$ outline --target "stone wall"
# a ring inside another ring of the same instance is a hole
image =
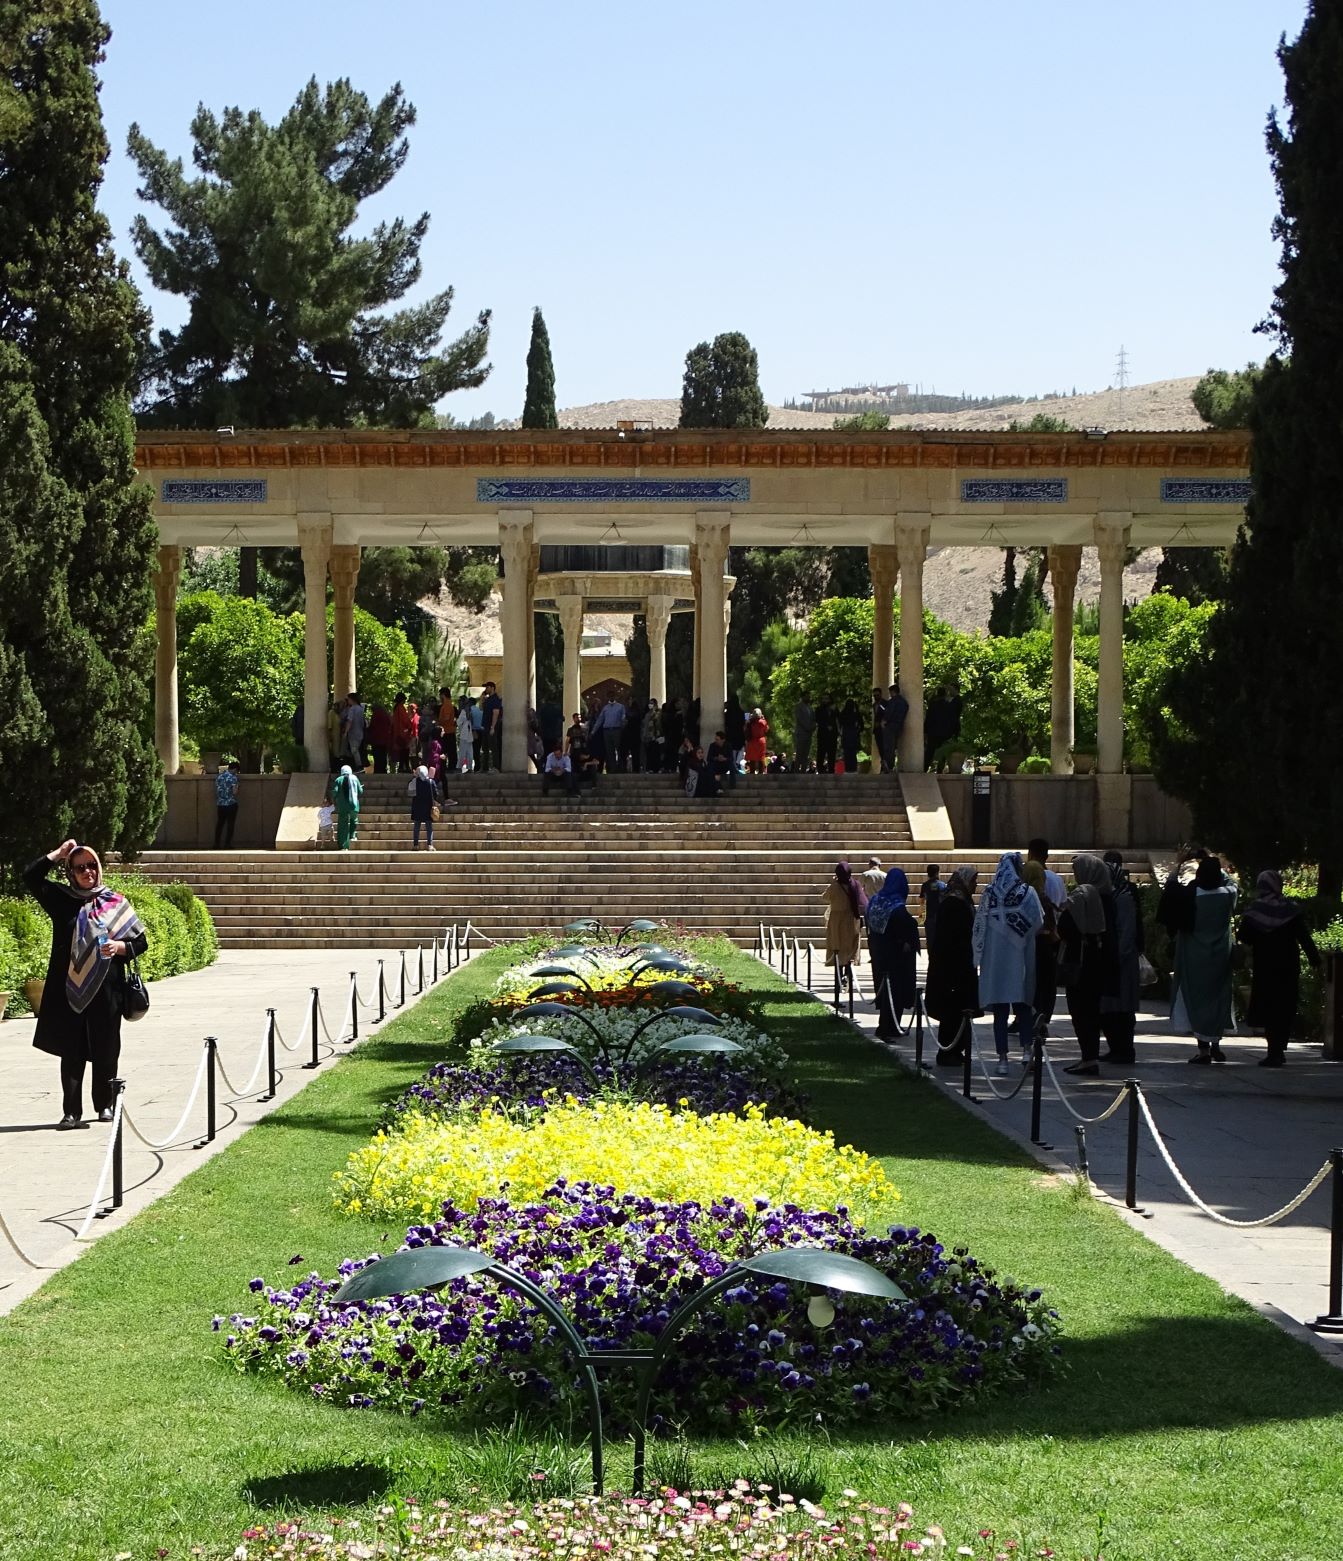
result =
[[[994,775],[989,777],[991,814],[989,846],[1023,848],[1029,839],[1038,835],[1062,847],[1120,848],[1173,846],[1188,838],[1191,826],[1187,806],[1163,793],[1151,775],[1132,775],[1132,808],[1128,839],[1096,839],[1096,776]],[[941,775],[938,780],[959,849],[972,847],[971,776]]]
[[[205,849],[213,847],[216,816],[214,776],[166,776],[167,809],[153,845],[159,848]],[[239,810],[233,841],[233,848],[273,849],[290,779],[287,775],[243,775],[239,792]]]

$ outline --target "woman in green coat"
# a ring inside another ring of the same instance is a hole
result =
[[[345,850],[357,840],[357,831],[363,783],[354,773],[349,764],[343,766],[333,786],[333,798],[337,815],[337,849]]]

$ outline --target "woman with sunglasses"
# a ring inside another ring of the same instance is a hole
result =
[[[86,1065],[92,1063],[92,1105],[100,1121],[111,1121],[114,1114],[113,1082],[119,1059],[126,965],[145,952],[149,941],[128,899],[104,884],[100,859],[91,847],[69,840],[31,865],[24,873],[25,886],[53,921],[52,948],[33,1046],[60,1058],[63,1105],[62,1130],[81,1125],[83,1078]],[[64,868],[66,883],[54,881],[48,876],[53,866]]]

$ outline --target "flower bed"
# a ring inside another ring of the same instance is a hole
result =
[[[741,1113],[703,1116],[646,1102],[597,1101],[586,1106],[572,1099],[520,1120],[494,1108],[455,1121],[408,1111],[391,1133],[379,1132],[369,1144],[352,1154],[336,1177],[338,1202],[350,1212],[386,1218],[416,1219],[434,1216],[445,1200],[467,1207],[506,1188],[515,1200],[535,1199],[560,1178],[613,1182],[621,1190],[674,1201],[729,1196],[747,1201],[760,1196],[805,1207],[886,1206],[898,1196],[875,1159],[789,1118],[770,1118],[751,1103]]]
[[[407,1246],[466,1244],[526,1274],[556,1297],[594,1350],[649,1348],[679,1301],[738,1259],[761,1251],[803,1245],[849,1253],[888,1274],[911,1298],[908,1304],[839,1295],[832,1325],[811,1325],[804,1288],[748,1275],[714,1307],[693,1318],[665,1365],[653,1403],[657,1413],[679,1423],[729,1431],[744,1424],[850,1424],[870,1415],[907,1416],[971,1402],[983,1393],[1027,1381],[1050,1367],[1057,1353],[1058,1321],[1038,1293],[1001,1279],[961,1250],[948,1254],[932,1234],[894,1226],[885,1237],[870,1236],[841,1209],[815,1212],[731,1200],[662,1202],[599,1186],[558,1182],[532,1203],[487,1197],[469,1209],[448,1207],[440,1221],[410,1229]],[[286,1290],[253,1280],[257,1311],[231,1317],[227,1344],[239,1369],[273,1372],[290,1385],[349,1407],[450,1408],[494,1424],[526,1409],[566,1422],[578,1404],[572,1368],[551,1326],[533,1307],[490,1281],[458,1280],[439,1293],[338,1305],[331,1299],[345,1278],[375,1258],[343,1263],[335,1280],[311,1274]],[[609,1377],[604,1392],[615,1423],[629,1417],[634,1381],[624,1372]]]
[[[289,1522],[246,1530],[234,1561],[303,1557],[326,1561],[367,1561],[367,1557],[416,1557],[418,1561],[454,1561],[477,1552],[498,1561],[510,1558],[563,1561],[582,1555],[597,1555],[611,1561],[701,1561],[734,1554],[748,1561],[818,1561],[847,1554],[868,1561],[907,1561],[908,1557],[954,1555],[974,1561],[1015,1561],[1022,1553],[1050,1559],[1056,1553],[1047,1546],[1021,1547],[1016,1540],[1001,1542],[989,1528],[955,1544],[938,1524],[920,1524],[908,1503],[889,1508],[859,1501],[847,1490],[830,1513],[809,1501],[740,1480],[730,1490],[702,1491],[685,1497],[670,1489],[651,1499],[605,1498],[552,1499],[526,1507],[503,1503],[483,1513],[439,1503],[428,1509],[413,1502],[387,1505],[372,1532],[361,1532],[358,1524],[336,1519],[323,1533]]]

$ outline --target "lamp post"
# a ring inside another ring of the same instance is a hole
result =
[[[548,980],[535,988],[531,996],[536,999],[562,995],[578,995],[582,989],[574,980]]]
[[[669,1054],[729,1054],[741,1052],[745,1048],[726,1037],[704,1033],[693,1033],[670,1038],[654,1047],[635,1067],[636,1076],[661,1056]]]
[[[570,934],[582,932],[600,933],[604,930],[601,921],[594,917],[576,919],[565,925],[564,932]]]
[[[547,1001],[532,1001],[514,1010],[512,1017],[517,1018],[546,1017],[569,1018],[577,1019],[587,1027],[596,1040],[603,1059],[607,1063],[611,1061],[605,1038],[597,1027],[575,1006]]]
[[[559,1037],[528,1033],[523,1033],[505,1037],[491,1045],[490,1052],[501,1055],[523,1055],[550,1054],[569,1055],[575,1058],[595,1085],[598,1081],[589,1061],[577,1047]]]
[[[583,1379],[589,1412],[594,1494],[603,1494],[603,1440],[600,1395],[591,1356],[565,1310],[527,1277],[474,1249],[431,1245],[402,1251],[373,1263],[351,1276],[334,1295],[335,1303],[367,1300],[420,1290],[437,1291],[454,1280],[479,1274],[515,1291],[533,1303],[554,1326],[569,1349]]]
[[[584,958],[595,964],[601,963],[598,957],[591,949],[581,945],[569,944],[556,949],[552,952],[556,958],[566,960],[578,958]]]
[[[675,955],[664,953],[640,961],[631,967],[630,978],[632,982],[646,970],[677,975],[684,975],[689,973],[693,967]]]
[[[651,1014],[632,1033],[621,1056],[622,1065],[628,1061],[636,1040],[644,1031],[665,1018],[685,1019],[693,1023],[717,1027],[723,1023],[721,1018],[702,1008],[682,1005],[675,1005]],[[733,1049],[741,1049],[734,1044]]]
[[[579,972],[570,965],[561,963],[551,963],[533,968],[528,975],[535,977],[564,977],[579,981],[587,990],[592,991],[591,983]]]
[[[637,918],[624,925],[617,934],[614,941],[618,946],[628,933],[646,933],[656,931],[658,924],[654,921],[644,918]]]

